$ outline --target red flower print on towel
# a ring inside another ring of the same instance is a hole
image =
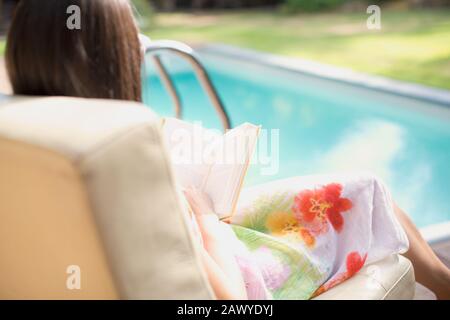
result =
[[[364,265],[365,262],[367,257],[366,253],[362,258],[358,252],[355,251],[350,253],[347,256],[346,263],[347,273],[350,277],[357,273]]]
[[[315,190],[306,190],[302,191],[295,197],[292,209],[295,213],[298,220],[314,234],[316,235],[328,232],[328,221],[338,233],[343,229],[344,220],[341,213],[350,210],[352,207],[352,203],[349,199],[341,197],[342,185],[336,183],[332,183]]]
[[[329,280],[315,291],[313,297],[317,296],[321,294],[335,286],[350,278],[360,270],[364,265],[367,257],[367,253],[362,257],[358,252],[355,251],[348,254],[346,260],[346,271],[336,275],[335,277]]]

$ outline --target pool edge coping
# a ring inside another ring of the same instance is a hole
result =
[[[224,44],[213,43],[194,46],[197,52],[215,55],[219,55],[229,58],[235,58],[243,61],[275,67],[285,70],[310,75],[324,79],[337,81],[369,89],[376,90],[405,97],[418,99],[429,102],[445,106],[450,108],[450,91],[444,89],[429,87],[424,85],[397,80],[375,75],[368,74],[351,70],[351,69],[333,66],[301,58],[278,55]]]
[[[439,223],[420,228],[419,230],[421,234],[428,243],[433,245],[440,244],[446,242],[450,240],[450,221],[446,221],[446,222]]]

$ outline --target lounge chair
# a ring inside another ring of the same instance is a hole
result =
[[[198,258],[197,248],[187,227],[186,209],[175,186],[165,147],[161,140],[160,121],[152,111],[136,103],[100,100],[65,98],[27,98],[2,96],[0,103],[0,299],[212,299],[214,296]],[[354,277],[321,295],[316,299],[412,299],[415,287],[414,274],[411,262],[398,254],[365,267]],[[72,277],[78,273],[81,289],[72,286]]]

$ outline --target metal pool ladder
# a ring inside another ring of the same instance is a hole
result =
[[[185,44],[177,41],[167,40],[161,40],[157,41],[152,41],[145,44],[145,54],[151,54],[154,62],[163,82],[164,86],[169,93],[174,104],[175,112],[177,118],[181,118],[183,113],[182,103],[179,93],[175,87],[172,79],[162,61],[161,55],[168,52],[173,53],[190,63],[199,81],[212,103],[225,131],[231,128],[231,122],[223,103],[218,94],[204,66],[197,57],[192,48]]]

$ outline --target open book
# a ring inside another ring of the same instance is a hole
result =
[[[206,193],[212,200],[215,212],[223,219],[231,217],[234,213],[245,175],[247,171],[259,135],[260,127],[247,123],[241,125],[223,134],[216,130],[205,129],[201,125],[187,122],[173,118],[165,118],[163,126],[164,132],[169,149],[171,160],[175,173],[176,180],[182,188],[195,187]]]

